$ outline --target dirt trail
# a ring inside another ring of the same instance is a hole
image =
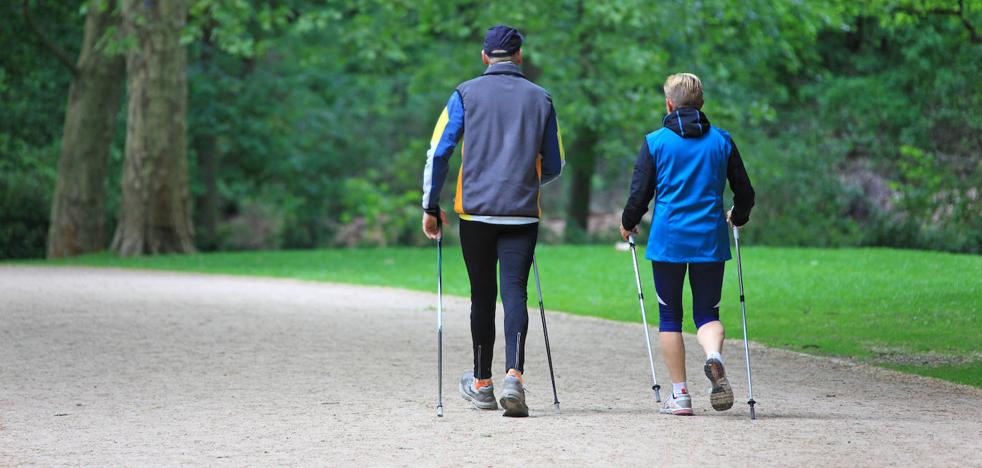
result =
[[[531,418],[517,420],[471,409],[456,393],[456,380],[469,363],[468,302],[457,297],[446,300],[445,418],[435,418],[435,340],[434,295],[400,290],[280,280],[99,269],[0,267],[0,466],[24,464],[133,465],[464,465],[623,465],[712,464],[758,466],[982,465],[982,394],[980,390],[849,363],[752,346],[759,420],[748,421],[741,342],[732,339],[724,352],[739,402],[724,414],[710,410],[696,344],[690,336],[687,342],[696,417],[658,416],[649,383],[641,326],[551,313],[549,324],[563,413],[558,417],[551,412],[551,392],[537,314],[530,323],[527,372]],[[503,366],[501,337],[494,361]],[[659,375],[667,380],[667,371],[658,363]]]

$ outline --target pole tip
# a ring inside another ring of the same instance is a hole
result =
[[[651,388],[654,390],[656,398],[656,402],[661,402],[662,400],[660,394],[660,392],[661,386],[656,384]]]
[[[438,406],[436,411],[437,417],[441,417],[441,419],[444,415],[443,407],[442,406]]]
[[[554,411],[556,415],[560,415],[561,414],[559,401],[558,403],[557,401],[555,404],[554,402]]]

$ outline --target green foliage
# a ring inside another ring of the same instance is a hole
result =
[[[799,121],[817,119],[835,124],[814,128],[810,133],[825,140],[833,140],[843,149],[844,159],[828,168],[847,176],[860,162],[869,165],[890,190],[889,197],[866,208],[872,215],[859,220],[868,233],[862,243],[982,253],[982,206],[977,187],[982,186],[982,139],[982,89],[978,85],[976,63],[982,63],[982,46],[966,38],[963,23],[951,15],[930,12],[949,9],[952,2],[873,2],[857,11],[843,29],[824,31],[820,50],[826,70],[821,80],[805,85],[803,95],[815,104],[816,113],[807,110],[793,117]],[[980,10],[969,5],[966,14],[969,20],[980,19]]]
[[[743,254],[749,329],[754,342],[815,354],[852,357],[862,361],[982,387],[982,369],[976,344],[982,331],[982,296],[978,279],[982,274],[982,258],[976,256],[882,249],[808,249],[753,247],[745,240]],[[121,259],[107,254],[47,263],[142,268],[242,275],[256,275],[390,286],[434,292],[435,252],[433,247],[225,253]],[[639,322],[639,312],[630,255],[607,246],[540,246],[537,250],[546,308],[635,323]],[[721,317],[732,340],[740,335],[740,314],[734,264],[730,261],[723,290]],[[447,293],[464,296],[470,291],[459,247],[444,247],[444,288]],[[690,317],[691,304],[685,292],[685,331],[694,332]],[[650,268],[641,263],[645,288],[651,289]],[[653,294],[649,294],[649,310],[657,310]],[[529,291],[530,307],[535,307],[535,289]],[[743,233],[752,234],[757,230],[750,226]]]
[[[38,41],[20,15],[22,2],[3,2],[0,6],[0,37],[4,46],[0,59],[0,101],[2,108],[0,115],[0,258],[41,257],[45,254],[51,198],[54,186],[64,106],[71,77],[70,72],[52,56],[42,51]],[[78,50],[82,27],[78,11],[80,2],[30,2],[32,15],[36,22],[44,26],[53,43],[69,51]]]
[[[747,237],[750,242],[774,245],[825,246],[858,245],[864,239],[858,222],[849,210],[863,203],[863,194],[858,190],[844,185],[838,175],[827,169],[841,163],[844,157],[842,149],[835,140],[823,141],[817,138],[802,140],[808,133],[807,129],[796,129],[792,137],[767,138],[752,131],[742,134],[747,143],[740,148],[757,195],[757,205],[751,218],[753,229],[748,230]]]
[[[640,1],[594,2],[575,0],[478,2],[462,0],[323,2],[306,1],[192,0],[184,41],[189,47],[189,128],[192,184],[199,249],[271,247],[305,248],[338,245],[426,244],[419,230],[418,187],[432,126],[454,86],[481,73],[479,47],[486,28],[499,22],[516,26],[525,33],[525,72],[554,95],[570,166],[597,163],[592,182],[595,213],[613,213],[623,201],[628,175],[642,135],[660,126],[664,107],[661,86],[667,74],[686,70],[701,75],[706,89],[706,111],[714,123],[730,131],[740,147],[759,196],[750,240],[775,245],[852,246],[871,244],[982,253],[982,139],[982,91],[976,75],[982,47],[972,34],[982,23],[980,2],[901,0],[802,2],[783,0],[712,0],[666,4]],[[34,39],[20,15],[19,1],[0,5],[0,37],[8,46],[0,59],[0,142],[6,167],[0,194],[33,213],[22,227],[30,241],[0,241],[2,252],[42,253],[48,200],[70,75]],[[78,50],[85,2],[31,2],[35,18],[51,39],[71,56]],[[543,204],[546,220],[559,218],[567,203],[567,177],[544,189]],[[108,184],[110,225],[117,209],[123,132],[117,132]],[[208,200],[218,200],[214,232],[202,228]],[[610,238],[608,231],[571,233],[565,238],[586,242]],[[114,32],[105,38],[118,53],[127,46]],[[454,183],[443,191],[448,208]],[[453,157],[450,178],[455,177],[459,156]]]
[[[22,140],[11,139],[9,135],[0,133],[0,154],[9,155],[0,159],[0,258],[19,258],[44,257],[46,250],[46,237],[49,224],[48,217],[53,189],[56,176],[57,145],[50,145],[46,147],[33,146]]]

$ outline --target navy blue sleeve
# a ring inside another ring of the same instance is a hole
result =
[[[648,206],[655,193],[657,180],[654,162],[646,140],[642,143],[640,151],[635,163],[630,189],[630,194],[622,215],[622,225],[626,230],[631,230],[640,223],[643,216],[648,211]]]
[[[540,150],[541,160],[541,184],[544,185],[559,177],[565,164],[565,155],[563,147],[561,134],[555,109],[550,102],[551,109],[549,117],[547,121]]]
[[[423,174],[423,186],[422,207],[425,212],[438,216],[440,211],[439,202],[440,194],[446,178],[449,167],[449,159],[455,147],[463,135],[464,125],[464,112],[462,99],[458,91],[454,91],[450,97],[434,128]]]
[[[736,144],[731,140],[731,150],[727,164],[727,177],[730,187],[734,194],[734,205],[731,220],[735,226],[742,226],[748,222],[752,208],[755,203],[755,193]]]

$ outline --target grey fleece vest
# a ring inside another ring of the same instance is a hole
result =
[[[464,110],[464,126],[461,169],[458,182],[459,190],[456,203],[458,210],[468,215],[540,217],[538,157],[547,123],[552,111],[552,100],[548,92],[524,78],[519,67],[507,61],[490,66],[483,75],[460,84],[457,89],[461,97]]]

